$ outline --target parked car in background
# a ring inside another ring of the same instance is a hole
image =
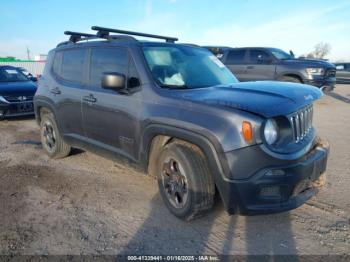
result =
[[[344,84],[350,84],[350,62],[348,63],[335,63],[337,75],[336,74],[337,83]]]
[[[33,98],[37,88],[35,84],[16,67],[8,66],[0,66],[0,120],[9,117],[28,115],[34,115],[33,106]]]
[[[114,158],[118,155],[140,166],[145,172],[157,178],[160,192],[166,206],[177,217],[189,220],[201,215],[213,207],[216,189],[220,195],[228,212],[250,215],[285,211],[298,207],[316,193],[324,178],[328,155],[328,144],[319,139],[312,124],[313,102],[322,97],[322,92],[315,87],[292,83],[272,82],[262,82],[240,83],[221,61],[207,50],[193,45],[174,43],[177,39],[173,38],[99,27],[91,27],[98,31],[96,35],[67,32],[72,40],[60,44],[50,52],[34,101],[36,118],[41,130],[41,139],[44,150],[52,158],[60,158],[68,156],[73,146]],[[163,39],[167,42],[151,41],[138,41],[132,35]],[[110,33],[121,33],[124,35],[110,35]],[[98,36],[102,41],[95,41]]]
[[[291,82],[309,84],[328,91],[334,89],[336,81],[336,71],[334,65],[325,61],[305,59],[296,59],[293,54],[287,53],[280,49],[274,48],[255,47],[241,48],[225,48],[223,49],[219,47],[218,52],[221,50],[219,57],[224,64],[231,70],[240,81],[274,80]],[[211,50],[215,47],[211,46],[207,49]]]

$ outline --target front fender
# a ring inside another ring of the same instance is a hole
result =
[[[227,179],[225,173],[229,172],[229,169],[225,155],[220,143],[213,137],[209,138],[204,136],[201,134],[185,129],[162,124],[151,124],[145,128],[142,138],[141,147],[141,160],[146,170],[148,164],[150,151],[153,138],[158,135],[162,135],[183,140],[195,145],[201,149],[205,155],[212,175],[213,175],[216,186],[226,207],[228,206],[227,200],[231,197],[227,195],[231,191],[227,188],[230,183],[226,183]]]

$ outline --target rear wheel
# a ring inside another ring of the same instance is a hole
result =
[[[301,83],[303,82],[297,77],[293,76],[283,76],[281,80],[286,82]]]
[[[56,122],[54,117],[52,113],[47,113],[42,116],[41,123],[41,139],[42,145],[48,156],[51,158],[57,159],[62,158],[68,156],[71,150],[71,147],[65,142],[63,140],[58,130]]]
[[[214,201],[215,187],[214,182],[204,157],[193,149],[182,144],[171,143],[171,144],[165,146],[158,159],[157,166],[158,174],[157,178],[160,192],[164,202],[171,213],[180,218],[189,221],[201,215],[206,211],[212,208]]]

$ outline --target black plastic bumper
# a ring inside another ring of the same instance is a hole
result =
[[[336,82],[336,78],[334,77],[327,77],[329,78],[324,78],[309,80],[305,80],[304,83],[307,84],[315,86],[320,88],[324,88],[328,90],[329,91],[333,90],[335,86]]]
[[[224,192],[224,202],[229,213],[239,213],[243,215],[250,215],[274,213],[281,212],[297,208],[318,192],[318,188],[314,185],[319,181],[320,176],[324,173],[326,169],[329,147],[328,142],[318,142],[309,153],[297,161],[279,166],[268,163],[266,167],[260,169],[247,179],[233,180],[226,180],[225,183],[226,192]],[[251,159],[252,163],[256,159]]]
[[[0,119],[3,118],[7,118],[21,116],[34,115],[34,109],[33,102],[31,101],[25,101],[27,102],[13,103],[1,103],[0,106]]]

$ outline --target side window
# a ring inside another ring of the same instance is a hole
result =
[[[243,49],[241,50],[233,50],[229,51],[227,58],[227,64],[240,64],[244,63],[245,57],[245,53],[247,52]]]
[[[270,58],[269,54],[262,50],[250,50],[249,61],[249,63],[256,64],[260,64],[264,63]]]
[[[96,86],[101,87],[101,80],[104,72],[117,72],[122,74],[127,75],[128,71],[128,54],[126,49],[120,48],[93,48],[91,51],[90,70],[89,81],[91,86]]]
[[[77,83],[81,83],[83,80],[84,63],[86,51],[86,49],[73,49],[69,50],[63,51],[63,55],[60,76],[64,79],[73,82]]]
[[[61,76],[61,68],[63,53],[60,51],[56,52],[55,54],[53,63],[52,68],[53,71],[56,75]]]

